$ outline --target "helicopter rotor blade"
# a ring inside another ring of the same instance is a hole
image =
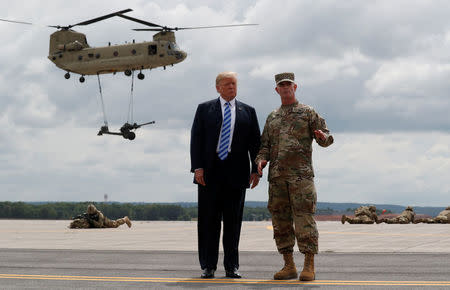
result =
[[[176,31],[180,30],[197,29],[203,29],[216,28],[229,27],[248,26],[255,26],[260,24],[236,24],[234,25],[226,25],[210,26],[190,27],[177,27],[173,28],[167,27],[162,27],[158,29],[133,29],[131,30],[138,31],[170,31],[174,30]]]
[[[141,29],[133,29],[131,30],[138,31],[162,31],[165,29],[163,28],[153,28],[155,29],[148,28],[145,28]]]
[[[131,9],[127,9],[123,10],[112,13],[102,16],[92,19],[85,21],[72,25],[68,26],[71,27],[72,27],[80,25],[87,25],[100,21],[116,16],[122,16],[120,15],[134,10]]]
[[[233,25],[227,25],[209,26],[191,27],[176,27],[172,29],[175,30],[180,30],[197,29],[204,29],[215,28],[230,27],[247,26],[255,26],[260,24],[235,24]]]
[[[163,26],[149,22],[135,18],[125,15],[120,14],[116,16],[118,16],[128,20],[132,21],[149,26],[153,27],[157,27],[164,28]]]
[[[25,22],[21,21],[17,21],[4,19],[0,19],[0,21],[8,22],[13,23],[24,24],[29,25],[33,25],[33,23]]]

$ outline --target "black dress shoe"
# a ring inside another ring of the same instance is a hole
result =
[[[202,272],[201,278],[207,279],[212,278],[214,278],[214,274],[215,270],[206,268],[204,269],[203,270],[203,274]]]
[[[231,270],[226,270],[226,277],[231,278],[240,278],[242,277],[238,271],[238,269],[235,269]]]

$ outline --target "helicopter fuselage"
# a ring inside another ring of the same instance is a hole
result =
[[[181,62],[186,58],[187,54],[178,48],[173,32],[161,32],[154,35],[154,41],[147,42],[120,44],[122,45],[111,45],[104,47],[89,47],[84,34],[71,30],[61,30],[52,34],[50,40],[50,49],[48,58],[58,67],[64,70],[82,75],[90,75],[119,72],[123,71],[149,69],[171,65]]]

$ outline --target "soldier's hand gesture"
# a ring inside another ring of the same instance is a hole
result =
[[[263,167],[264,169],[267,164],[267,160],[261,160],[258,164],[258,170],[257,168],[259,176],[262,176],[262,173]]]
[[[326,137],[325,133],[324,133],[320,130],[314,130],[315,137],[323,141],[327,140],[326,139]]]

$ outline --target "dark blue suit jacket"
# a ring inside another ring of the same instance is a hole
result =
[[[260,145],[260,131],[256,113],[254,108],[246,104],[236,100],[236,110],[235,123],[231,147],[231,151],[227,158],[227,163],[230,169],[226,177],[232,187],[249,188],[249,182],[250,172],[257,173],[257,167],[254,161],[258,152]],[[217,149],[222,123],[222,117],[221,104],[219,98],[199,104],[197,109],[191,131],[191,142],[190,146],[191,164],[191,172],[198,168],[203,168],[205,181],[207,185],[217,179],[215,167],[217,159]]]

